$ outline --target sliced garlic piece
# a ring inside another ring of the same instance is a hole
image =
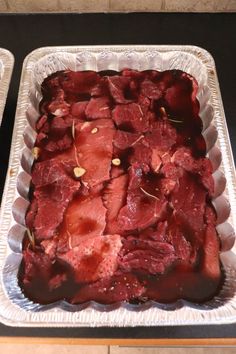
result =
[[[112,158],[112,163],[113,165],[118,166],[121,164],[121,160],[118,158],[114,158],[113,160]]]
[[[35,146],[32,150],[32,153],[35,160],[37,160],[39,158],[40,152],[40,148],[36,147]]]
[[[78,178],[82,176],[86,173],[86,170],[84,168],[80,167],[76,166],[78,167],[76,167],[73,169],[74,175],[77,179]]]
[[[98,128],[96,127],[92,129],[91,132],[92,134],[96,134],[98,132]]]

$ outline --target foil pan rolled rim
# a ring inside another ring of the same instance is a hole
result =
[[[1,127],[3,113],[6,101],[8,91],[12,73],[14,64],[14,57],[12,53],[8,50],[3,48],[0,48],[0,125]]]
[[[31,81],[35,80],[35,86],[39,87],[41,82],[37,82],[37,71],[35,75],[35,67],[44,57],[52,54],[51,59],[56,58],[53,53],[67,57],[67,54],[79,54],[73,68],[78,69],[83,64],[83,56],[90,52],[102,55],[101,66],[106,59],[106,53],[114,56],[118,53],[127,53],[125,60],[133,55],[139,57],[146,52],[151,56],[166,52],[173,53],[178,52],[180,56],[185,53],[198,59],[205,68],[211,93],[211,104],[214,109],[214,117],[213,121],[218,133],[218,137],[209,152],[218,147],[222,151],[223,159],[219,170],[225,174],[228,183],[224,195],[230,200],[232,211],[228,220],[235,228],[236,202],[235,173],[232,156],[216,72],[213,58],[208,52],[201,48],[193,46],[152,46],[93,46],[47,47],[37,49],[28,55],[24,61],[16,114],[16,121],[13,136],[13,143],[10,158],[9,171],[4,192],[3,201],[4,209],[0,218],[2,225],[0,231],[0,267],[1,272],[0,303],[0,312],[3,323],[14,326],[73,326],[77,327],[84,326],[134,326],[141,325],[146,326],[227,323],[231,323],[236,320],[235,306],[236,302],[236,277],[235,246],[231,249],[233,236],[229,226],[228,233],[231,237],[230,246],[220,255],[226,271],[226,280],[219,296],[204,304],[194,304],[184,300],[179,300],[171,304],[161,304],[151,300],[143,305],[133,305],[125,303],[119,303],[112,305],[103,305],[93,302],[89,302],[82,305],[72,305],[62,301],[48,305],[36,305],[24,297],[17,283],[17,275],[21,258],[21,250],[19,246],[21,241],[24,228],[15,222],[12,216],[12,207],[13,201],[18,200],[26,206],[27,201],[16,190],[17,177],[23,170],[19,162],[21,153],[25,146],[22,136],[27,124],[26,113],[40,98],[40,93],[31,96]],[[10,236],[7,243],[6,238],[9,229],[18,225],[17,238]],[[218,228],[225,229],[224,224],[220,224]],[[97,65],[92,60],[90,65]],[[24,197],[27,189],[23,188]],[[211,125],[210,120],[205,128]],[[163,69],[166,63],[161,63]],[[32,112],[37,112],[36,106]],[[176,60],[173,54],[172,59]]]

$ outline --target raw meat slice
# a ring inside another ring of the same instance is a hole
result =
[[[50,238],[54,233],[56,229],[62,221],[64,212],[73,195],[80,189],[80,182],[72,179],[67,175],[61,162],[57,161],[57,159],[51,159],[36,164],[33,170],[32,177],[32,181],[35,186],[34,196],[37,201],[37,212],[34,219],[34,227],[35,235],[39,240],[41,239]]]
[[[63,164],[56,158],[48,160],[47,160],[40,162],[38,162],[34,165],[32,173],[32,183],[37,187],[45,186],[46,185],[51,184],[65,178],[66,173]]]
[[[207,158],[197,158],[199,159],[194,158],[190,149],[185,147],[182,147],[177,150],[173,155],[171,159],[177,166],[181,166],[185,170],[198,175],[199,176],[199,180],[212,196],[214,189],[214,181],[212,175],[213,171],[211,161]]]
[[[63,254],[58,255],[59,258],[69,264],[74,273],[74,277],[76,282],[92,282],[104,278],[111,277],[117,269],[118,263],[118,254],[122,245],[120,235],[107,235],[105,236],[99,236],[88,239],[83,242],[77,247],[75,247]]]
[[[47,115],[45,114],[43,114],[39,119],[36,124],[36,128],[38,132],[41,131],[41,130],[44,126],[48,119]]]
[[[60,76],[59,80],[60,84],[66,95],[68,95],[72,94],[73,96],[76,95],[90,94],[94,86],[98,83],[100,79],[98,74],[97,73],[92,71],[82,72],[78,71],[78,72],[71,71],[67,70],[69,71],[64,71],[63,75]]]
[[[27,226],[29,230],[33,230],[34,220],[37,213],[38,205],[37,201],[34,197],[31,202],[28,211],[27,209],[26,220],[26,226]]]
[[[138,81],[140,81],[144,79],[145,77],[145,72],[142,72],[135,70],[127,68],[122,71],[122,76],[129,77]]]
[[[113,137],[115,132],[114,125],[112,120],[104,119],[100,119],[90,122],[86,122],[82,125],[76,125],[76,131],[75,144],[77,152],[77,158],[80,166],[81,166],[87,171],[82,177],[82,181],[86,183],[91,187],[101,183],[104,181],[109,180],[110,176],[109,174],[111,166],[111,162],[113,149]]]
[[[91,92],[91,96],[93,97],[110,96],[110,90],[109,90],[107,77],[101,77],[99,82],[92,88]]]
[[[56,116],[58,116],[62,117],[68,115],[70,106],[65,100],[65,95],[63,90],[61,89],[59,89],[56,94],[56,95],[48,106],[48,112]]]
[[[131,165],[137,164],[142,168],[144,172],[149,172],[152,159],[152,151],[147,144],[144,138],[134,145],[132,151],[134,152],[130,154],[129,161]]]
[[[122,271],[127,272],[137,272],[155,274],[159,274],[164,273],[177,258],[176,256],[174,247],[170,244],[165,242],[154,241],[148,240],[144,240],[134,237],[128,237],[124,242],[122,250],[120,255],[119,266]]]
[[[91,98],[86,108],[85,112],[86,116],[90,119],[107,118],[111,118],[111,111],[109,105],[109,99],[106,97],[100,97],[96,98]]]
[[[167,151],[175,144],[176,144],[177,137],[177,133],[175,128],[165,119],[166,120],[161,120],[153,122],[150,131],[146,134],[145,139],[148,143],[151,148],[157,148],[162,151]]]
[[[144,138],[144,135],[143,135],[139,133],[132,133],[120,130],[117,130],[114,137],[114,146],[118,148],[119,149],[124,150],[135,145],[138,142]]]
[[[100,280],[94,283],[87,284],[79,290],[79,292],[72,298],[71,303],[83,303],[91,300],[96,301],[100,303],[109,304],[118,302],[123,301],[128,301],[141,298],[141,297],[145,290],[144,286],[138,281],[137,277],[133,274],[125,273],[126,274],[115,275],[109,278]]]
[[[57,139],[63,137],[66,133],[68,129],[69,125],[66,120],[61,117],[57,117],[57,116],[51,120],[50,129],[50,134],[52,137]]]
[[[136,103],[128,103],[130,104],[122,105],[117,105],[114,109],[112,113],[112,117],[117,126],[121,129],[125,130],[129,130],[132,132],[136,132],[140,133],[145,132],[147,131],[149,127],[149,123],[147,119],[145,118],[144,114],[140,105]]]
[[[77,118],[80,119],[85,120],[86,118],[85,111],[89,101],[78,101],[80,102],[76,102],[72,104],[71,105],[70,112],[72,116]]]
[[[123,104],[130,102],[130,100],[127,100],[125,97],[125,93],[129,87],[130,80],[128,77],[116,76],[110,76],[112,77],[107,77],[108,84],[110,92],[111,95],[116,103],[120,103]]]
[[[206,226],[205,239],[203,250],[204,256],[203,254],[202,273],[211,279],[220,279],[220,275],[221,273],[220,269],[219,250],[219,240],[216,233],[215,227],[211,225]]]
[[[193,230],[197,231],[201,231],[204,227],[204,216],[206,201],[206,197],[207,193],[200,183],[197,182],[193,175],[187,172],[184,172],[182,177],[179,180],[179,182],[174,190],[171,194],[170,198],[174,209],[181,212],[186,220]]]
[[[181,117],[181,119],[188,119],[188,117],[196,117],[199,111],[199,104],[197,100],[196,100],[194,96],[196,93],[196,85],[195,81],[193,87],[193,81],[189,76],[181,74],[178,78],[166,91],[165,95],[165,99],[167,103],[168,110],[177,117]]]
[[[121,229],[126,230],[130,230],[143,229],[148,227],[161,220],[164,216],[166,212],[167,202],[164,197],[164,196],[160,194],[160,181],[151,175],[142,178],[142,174],[140,177],[140,169],[137,168],[135,174],[131,169],[130,176],[131,176],[128,191],[127,197],[126,204],[120,211],[118,217],[118,223]],[[150,188],[150,183],[151,185],[151,191]],[[152,184],[151,179],[153,179]],[[139,180],[141,182],[139,185]]]
[[[23,279],[23,283],[26,285],[31,284],[31,282],[37,279],[47,281],[50,279],[52,271],[52,265],[51,261],[49,257],[43,253],[35,251],[35,252],[29,249],[27,249],[23,251],[23,257],[24,265],[25,269]]]
[[[120,210],[124,205],[126,200],[126,194],[128,182],[128,176],[125,174],[111,180],[111,181],[106,188],[103,193],[103,198],[104,204],[107,209],[106,228],[106,234],[115,234],[117,233],[121,235],[122,231],[118,224],[117,219],[118,214]]]
[[[54,141],[53,140],[49,140],[49,141],[43,144],[43,148],[49,152],[58,152],[69,149],[72,145],[72,139],[71,134],[65,134],[62,138]]]
[[[175,252],[176,258],[181,261],[187,262],[191,262],[190,263],[195,261],[195,255],[190,240],[193,241],[194,232],[189,228],[185,227],[178,216],[178,213],[174,213],[170,219],[169,222],[167,233],[167,237],[169,242],[173,245]]]
[[[160,89],[159,85],[158,85],[150,80],[146,78],[141,84],[141,91],[142,95],[143,95],[149,98],[149,99],[153,99],[157,100],[161,98],[163,93]]]
[[[71,201],[66,210],[64,216],[63,222],[60,228],[58,235],[59,240],[59,244],[58,251],[60,247],[60,240],[66,241],[67,247],[72,248],[77,246],[81,244],[85,240],[102,235],[106,225],[106,209],[103,205],[101,196],[90,195],[85,197],[81,196],[76,197]]]
[[[60,224],[62,222],[64,213],[70,201],[75,193],[78,192],[80,186],[80,182],[73,181],[71,178],[66,177],[59,180],[59,181],[52,184],[35,189],[34,196],[37,200],[38,206],[37,213],[34,220],[34,232],[36,239],[40,240],[49,238],[53,236],[57,228]]]

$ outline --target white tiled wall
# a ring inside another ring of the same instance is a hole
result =
[[[227,12],[236,11],[236,0],[0,0],[0,12],[117,12],[140,11],[158,11],[203,12]]]

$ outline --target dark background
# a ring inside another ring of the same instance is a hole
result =
[[[25,14],[21,15],[9,14],[0,15],[0,46],[9,50],[15,55],[15,65],[0,133],[0,194],[3,189],[9,154],[16,103],[22,64],[24,57],[30,52],[38,47],[54,45],[88,45],[111,44],[183,44],[196,45],[204,48],[210,52],[215,59],[221,90],[234,155],[236,158],[236,58],[236,13],[218,14],[195,14],[187,13],[183,14],[169,13],[133,13],[129,14]],[[11,328],[0,324],[0,336],[49,336],[67,337],[154,338],[183,338],[236,337],[236,324],[220,326],[197,326],[137,328],[93,328],[41,329]]]

